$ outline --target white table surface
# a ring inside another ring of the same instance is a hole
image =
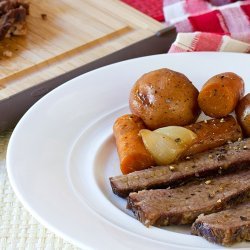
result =
[[[3,133],[0,134],[0,249],[14,249],[40,249],[44,249],[48,250],[53,249],[61,249],[65,250],[78,249],[72,245],[61,238],[58,237],[53,233],[47,229],[33,218],[30,214],[22,205],[18,200],[10,185],[5,165],[6,150],[11,133],[11,131]]]

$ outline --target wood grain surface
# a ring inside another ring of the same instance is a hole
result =
[[[146,16],[127,5],[117,0],[34,0],[30,2],[30,14],[27,20],[28,32],[25,37],[14,37],[4,40],[0,45],[1,50],[10,50],[13,54],[11,58],[0,56],[0,100],[7,98],[28,88],[55,77],[127,46],[152,35],[157,31],[163,28],[163,25]],[[46,14],[47,18],[43,19],[41,14]]]

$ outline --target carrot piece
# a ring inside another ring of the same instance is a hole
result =
[[[128,114],[118,118],[115,122],[113,128],[114,135],[116,140],[117,149],[120,160],[120,167],[123,174],[126,174],[135,171],[140,170],[156,165],[154,160],[150,153],[148,152],[143,143],[142,139],[139,135],[139,130],[146,128],[145,124],[143,123],[142,119],[134,115]]]
[[[196,133],[197,137],[193,145],[185,151],[184,156],[187,156],[202,152],[213,148],[221,146],[225,144],[229,141],[233,142],[243,137],[242,133],[241,128],[233,116],[228,116],[220,119],[212,119],[196,123],[186,126],[186,128]]]
[[[237,119],[243,130],[244,134],[248,137],[250,136],[250,93],[249,93],[240,100],[235,110],[236,115]]]
[[[198,98],[198,102],[200,107],[205,114],[211,117],[218,118],[224,117],[232,112],[235,108],[239,100],[244,94],[244,82],[241,77],[234,73],[230,72],[226,72],[214,76],[207,81],[202,88],[199,94]]]

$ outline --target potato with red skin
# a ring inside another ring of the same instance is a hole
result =
[[[237,119],[242,128],[243,131],[246,136],[249,137],[250,135],[250,93],[249,93],[241,99],[238,104],[235,110],[236,116]]]
[[[129,101],[131,112],[141,118],[149,129],[156,129],[161,127],[173,125],[184,126],[195,122],[199,115],[200,111],[197,100],[199,92],[185,75],[166,68],[162,68],[145,74],[137,80],[132,89],[130,94]]]
[[[211,117],[216,118],[221,118],[226,116],[232,112],[235,108],[239,100],[243,97],[244,93],[244,82],[242,78],[236,74],[231,72],[226,72],[214,76],[209,79],[204,85],[201,90],[198,97],[198,102],[201,109],[205,114]]]

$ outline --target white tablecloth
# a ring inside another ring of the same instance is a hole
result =
[[[5,165],[6,161],[5,161],[7,145],[11,134],[11,132],[8,132],[0,134],[0,249],[26,249],[40,249],[61,249],[79,249],[62,239],[58,237],[43,226],[33,218],[30,214],[22,205],[18,200],[11,187],[9,182]]]

